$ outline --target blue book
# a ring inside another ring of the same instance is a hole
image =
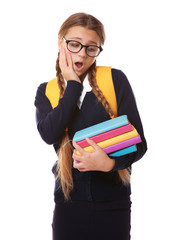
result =
[[[108,154],[109,156],[113,157],[117,157],[125,155],[130,153],[138,151],[137,150],[137,149],[136,145],[132,145],[132,146],[127,147],[121,150],[119,150],[115,152]]]
[[[124,115],[117,117],[113,119],[110,119],[106,121],[100,123],[87,128],[81,130],[76,132],[73,138],[73,140],[77,142],[83,140],[87,137],[89,138],[95,136],[104,132],[106,132],[123,126],[129,124],[128,120],[127,115]]]

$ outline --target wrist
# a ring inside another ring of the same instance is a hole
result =
[[[69,80],[67,83],[67,85],[64,93],[64,97],[72,99],[72,101],[76,101],[76,103],[79,98],[81,94],[82,90],[82,84],[78,82],[73,80]]]
[[[67,82],[71,81],[75,81],[81,83],[80,78],[75,78],[74,77],[66,79]]]
[[[81,83],[80,78],[74,73],[72,74],[67,74],[63,75],[63,76],[67,82],[73,80]]]
[[[107,156],[108,158],[107,163],[105,167],[106,167],[105,172],[109,172],[112,171],[115,165],[115,160],[110,158]]]

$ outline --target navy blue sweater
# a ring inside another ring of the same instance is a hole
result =
[[[96,201],[115,200],[129,197],[130,193],[131,193],[130,186],[124,186],[121,181],[118,175],[117,170],[129,167],[135,162],[142,158],[147,149],[147,146],[139,113],[137,107],[134,95],[128,80],[123,72],[112,68],[112,75],[115,88],[118,108],[118,115],[127,115],[129,120],[137,130],[141,137],[143,143],[138,143],[138,151],[121,157],[114,157],[115,161],[115,166],[113,170],[109,172],[95,171],[80,172],[76,169],[72,168],[74,183],[74,188],[71,194],[72,200],[91,201]],[[77,103],[82,90],[82,84],[72,80],[73,81],[68,81],[64,96],[60,99],[57,107],[53,109],[48,99],[45,94],[46,83],[41,84],[38,89],[35,100],[37,128],[43,140],[49,144],[53,144],[56,151],[58,150],[60,145],[62,136],[68,126],[70,139],[72,139],[75,132],[82,129],[109,119],[109,116],[100,102],[99,103],[93,92],[87,92],[82,104],[81,109],[78,108]],[[62,190],[57,187],[57,183],[56,181],[55,192],[55,198],[59,200],[64,200]]]

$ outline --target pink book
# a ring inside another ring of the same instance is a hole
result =
[[[139,135],[135,137],[124,141],[118,143],[107,147],[105,148],[103,148],[103,149],[107,154],[113,152],[117,151],[119,150],[130,146],[141,142],[142,141]]]
[[[107,139],[112,138],[119,135],[124,134],[124,133],[132,131],[133,129],[131,125],[132,124],[128,124],[126,125],[112,130],[96,135],[92,137],[90,137],[90,139],[97,143],[101,142]],[[89,145],[86,140],[83,140],[76,143],[83,148],[89,146]]]

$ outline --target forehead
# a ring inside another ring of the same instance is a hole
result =
[[[73,26],[75,27],[71,27],[66,34],[65,37],[70,40],[74,40],[82,42],[84,44],[100,44],[100,42],[101,42],[99,37],[97,33],[93,30],[91,30],[87,28],[79,26]]]

